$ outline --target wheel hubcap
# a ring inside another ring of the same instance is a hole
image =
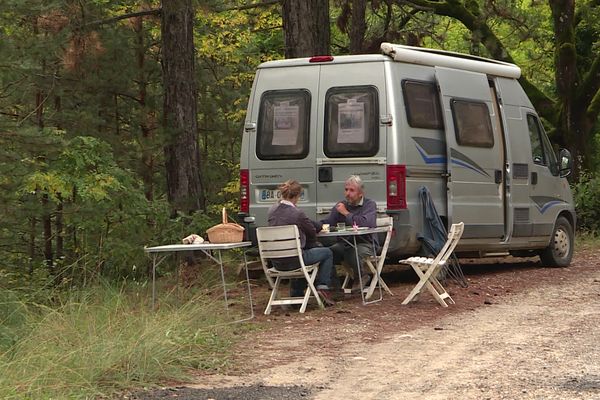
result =
[[[555,233],[554,238],[554,251],[555,255],[561,258],[566,257],[569,253],[570,247],[570,243],[568,235],[564,230],[559,228]]]

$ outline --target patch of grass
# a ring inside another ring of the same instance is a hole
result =
[[[600,236],[595,233],[586,231],[578,231],[576,234],[576,241],[575,246],[576,250],[585,250],[596,249],[600,247]]]
[[[210,299],[202,289],[183,302],[171,293],[163,294],[160,299],[160,308],[154,312],[150,309],[147,296],[129,288],[101,285],[91,290],[81,290],[58,300],[58,306],[50,307],[18,301],[4,290],[0,301],[0,399],[20,398],[86,398],[109,395],[119,390],[147,385],[170,379],[183,380],[191,369],[219,369],[227,363],[228,350],[235,336],[235,330],[246,329],[238,325],[223,325],[223,304],[221,298]]]

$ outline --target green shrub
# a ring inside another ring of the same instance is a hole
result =
[[[596,234],[600,233],[600,175],[596,173],[592,174],[588,173],[582,173],[578,183],[574,185],[573,192],[577,216],[577,221],[578,229],[584,231]]]

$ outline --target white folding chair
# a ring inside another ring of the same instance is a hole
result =
[[[306,266],[303,259],[299,232],[296,225],[284,225],[286,226],[262,227],[257,228],[257,237],[260,257],[264,272],[270,283],[275,278],[268,304],[263,314],[270,314],[272,306],[282,305],[301,304],[300,313],[304,313],[306,309],[308,302],[311,297],[315,298],[320,308],[325,308],[314,286],[314,282],[318,272],[319,263]],[[306,279],[308,286],[303,296],[299,297],[279,297],[279,292],[281,280]],[[297,259],[298,268],[291,270],[280,270],[269,265],[269,260],[278,260],[276,259],[288,258]]]
[[[367,257],[363,260],[369,269],[373,276],[369,285],[365,289],[365,299],[370,299],[377,287],[378,283],[382,286],[380,287],[392,296],[393,294],[381,277],[381,272],[384,265],[386,255],[391,239],[393,228],[393,221],[392,217],[386,216],[384,217],[377,218],[377,227],[387,227],[386,236],[383,245],[377,255]],[[341,286],[345,293],[351,293],[350,281],[353,277],[354,273],[351,267],[343,263],[342,265],[345,275],[344,280]]]
[[[451,304],[455,304],[454,301],[439,281],[437,277],[442,267],[445,265],[461,237],[464,229],[464,223],[452,224],[447,241],[443,247],[435,258],[419,257],[411,257],[400,261],[398,263],[409,264],[421,279],[402,303],[405,305],[416,298],[422,291],[426,287],[436,300],[444,307],[448,307],[446,300]]]
[[[393,227],[393,218],[388,216],[385,217],[377,218],[377,227],[387,227],[386,235],[383,246],[381,248],[379,254],[368,257],[364,260],[371,272],[373,276],[370,284],[366,289],[366,293],[365,298],[370,300],[378,284],[382,287],[381,288],[391,295],[393,294],[381,276],[381,272],[385,262],[385,259],[392,235]]]

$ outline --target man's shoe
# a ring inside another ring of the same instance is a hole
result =
[[[322,289],[317,289],[317,293],[319,294],[322,299],[325,306],[331,306],[335,305],[335,302],[332,296],[332,294],[330,290]]]

